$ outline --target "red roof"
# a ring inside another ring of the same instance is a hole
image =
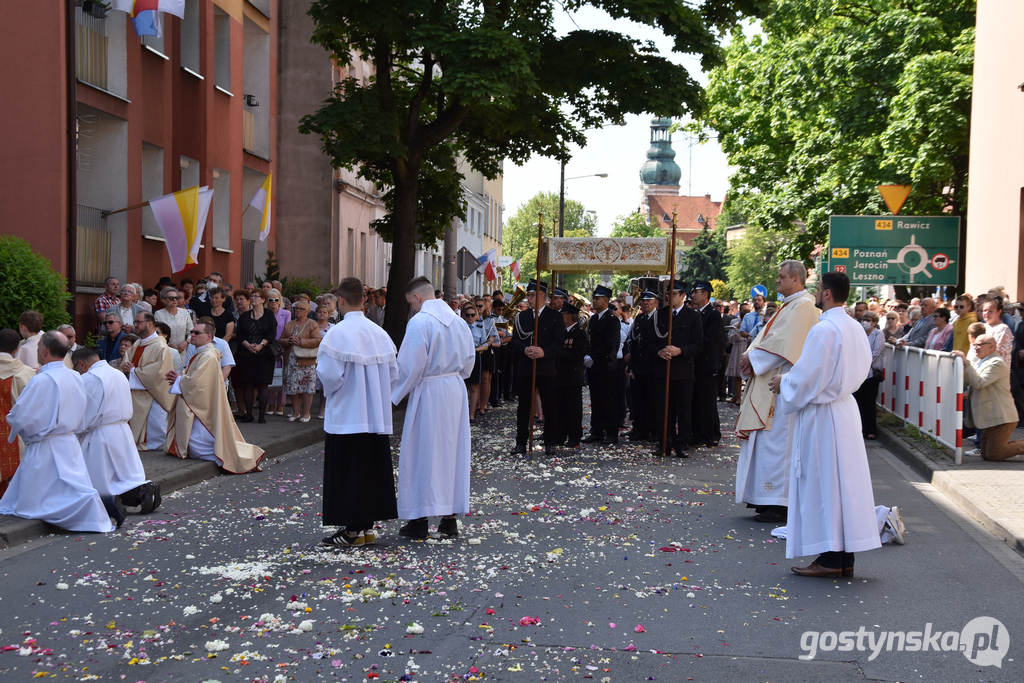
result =
[[[679,231],[679,238],[687,244],[692,243],[693,236],[703,229],[703,225],[697,221],[701,215],[707,222],[709,229],[714,229],[717,217],[721,212],[722,201],[712,201],[710,195],[692,196],[649,195],[648,200],[651,215],[664,230],[669,231],[671,227],[673,210],[676,212],[676,224]]]

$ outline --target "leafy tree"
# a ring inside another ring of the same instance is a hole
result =
[[[619,216],[614,223],[610,235],[612,237],[664,237],[666,233],[659,227],[655,221],[645,214],[640,212],[633,213]],[[613,277],[612,288],[615,293],[628,290],[630,280],[637,275],[630,273],[615,273]],[[660,275],[660,272],[653,275]]]
[[[904,213],[965,215],[969,124],[975,16],[975,0],[775,0],[775,10],[762,21],[762,34],[750,37],[734,30],[724,62],[709,75],[708,108],[701,122],[718,132],[720,143],[734,169],[727,207],[742,207],[748,221],[769,230],[788,230],[797,221],[805,221],[807,229],[782,247],[782,255],[806,260],[815,245],[826,241],[829,214],[871,214],[888,212],[875,187],[883,183],[906,183],[914,185]]]
[[[265,260],[265,272],[263,276],[256,276],[256,282],[257,286],[262,286],[263,282],[268,281],[280,281],[283,287],[287,288],[288,282],[288,278],[281,275],[279,263],[273,251],[268,250]]]
[[[714,279],[710,280],[712,285],[712,295],[716,300],[727,301],[733,299],[735,296],[732,289],[729,284],[720,279]]]
[[[718,227],[711,231],[706,225],[701,232],[694,239],[693,243],[683,254],[679,278],[688,285],[692,285],[696,280],[724,279],[725,275],[724,271],[726,260],[726,244],[724,227]]]
[[[315,0],[308,12],[316,24],[311,41],[325,48],[342,70],[362,58],[372,63],[373,76],[363,81],[347,69],[331,95],[317,111],[301,119],[299,131],[318,135],[334,166],[351,169],[383,189],[387,214],[372,225],[393,246],[385,326],[395,339],[401,337],[408,314],[403,289],[414,273],[415,244],[436,245],[453,216],[464,217],[457,161],[461,158],[489,178],[498,175],[503,158],[519,163],[535,153],[565,159],[570,144],[584,145],[586,129],[623,121],[626,114],[647,111],[670,117],[696,113],[702,103],[702,88],[685,67],[658,54],[654,45],[611,30],[574,30],[560,36],[554,29],[554,13],[596,6],[615,18],[655,27],[674,39],[675,52],[699,55],[706,69],[717,61],[720,33],[744,15],[765,10],[767,0],[545,0],[477,0],[473,1],[407,0],[385,3],[362,0]]]
[[[522,283],[536,277],[536,264],[538,217],[543,212],[544,236],[557,235],[557,221],[559,213],[559,194],[551,192],[540,192],[525,203],[507,220],[503,234],[503,253],[520,260]],[[563,235],[567,237],[593,237],[596,227],[596,220],[593,214],[587,213],[583,205],[578,201],[566,199]],[[590,273],[566,273],[565,284],[569,291],[581,291],[593,277]],[[543,273],[543,281],[550,282],[550,271]]]
[[[790,242],[800,236],[796,229],[782,230],[765,230],[757,226],[749,226],[742,237],[731,245],[728,250],[728,262],[725,268],[726,280],[734,296],[738,298],[748,298],[753,285],[762,284],[768,289],[769,299],[774,299],[776,294],[775,285],[779,262],[785,258],[782,254]]]
[[[51,330],[64,323],[69,322],[70,317],[66,309],[67,303],[72,297],[67,291],[65,278],[53,269],[49,261],[33,250],[27,241],[17,237],[6,235],[0,237],[0,327],[18,329],[18,318],[25,310],[35,310],[42,314],[44,321],[44,329]]]

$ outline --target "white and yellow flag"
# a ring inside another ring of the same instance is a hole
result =
[[[261,214],[259,237],[260,241],[265,241],[269,235],[271,224],[271,196],[272,172],[268,174],[260,187],[249,202],[249,206],[260,210]]]
[[[149,203],[158,226],[163,234],[173,273],[179,272],[198,263],[197,258],[200,245],[213,196],[213,190],[206,186],[201,187],[197,186],[150,200]]]

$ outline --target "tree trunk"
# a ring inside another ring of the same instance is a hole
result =
[[[411,171],[406,179],[398,178],[395,187],[396,198],[394,210],[394,236],[392,244],[392,259],[388,279],[384,327],[396,345],[400,346],[405,330],[408,317],[408,306],[405,296],[405,289],[415,275],[415,259],[417,238],[416,223],[416,208],[418,185],[416,178],[416,171]]]

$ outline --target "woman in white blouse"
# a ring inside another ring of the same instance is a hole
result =
[[[166,323],[172,332],[167,344],[182,354],[186,348],[194,325],[191,315],[185,308],[178,308],[183,296],[173,287],[166,287],[161,292],[160,297],[165,307],[154,313],[155,321]]]

